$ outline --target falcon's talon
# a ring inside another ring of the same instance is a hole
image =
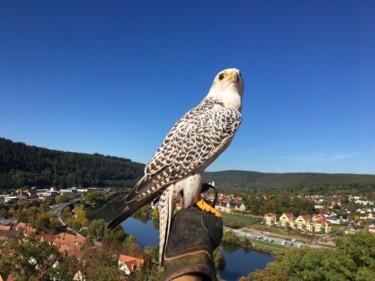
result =
[[[214,214],[215,216],[220,217],[221,217],[221,213],[213,207],[207,203],[204,199],[201,199],[196,203],[197,207],[206,212],[210,212]]]

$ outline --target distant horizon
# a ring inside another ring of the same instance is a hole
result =
[[[208,168],[205,172],[215,173],[216,172],[236,171],[241,172],[252,172],[256,173],[273,174],[329,174],[333,175],[336,174],[341,175],[339,174],[354,175],[364,175],[375,176],[375,174],[357,173],[332,173],[324,172],[304,171],[280,172],[268,171],[248,170],[238,169],[234,169],[214,170],[210,170],[209,167]],[[141,164],[148,164],[142,162],[131,159],[131,158],[113,155],[110,155],[104,154],[100,152],[95,152],[91,153],[75,151],[69,151],[52,148],[43,147],[38,145],[33,144],[29,144],[23,141],[17,141],[0,136],[0,138],[4,138],[4,139],[12,141],[14,143],[22,143],[28,146],[31,146],[49,150],[52,150],[62,152],[72,153],[85,154],[92,155],[97,154],[101,155],[105,157],[114,157],[122,159],[127,159],[133,162]]]

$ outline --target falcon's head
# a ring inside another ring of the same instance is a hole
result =
[[[236,109],[240,111],[241,107],[242,97],[244,89],[244,85],[241,74],[239,70],[234,68],[230,68],[219,72],[216,76],[214,80],[208,95],[207,97],[213,97],[218,98],[222,102],[223,102],[225,106]]]

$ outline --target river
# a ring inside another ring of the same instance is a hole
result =
[[[221,247],[222,253],[226,260],[226,266],[224,271],[220,272],[221,278],[227,281],[236,281],[242,276],[247,276],[250,272],[254,272],[256,270],[265,268],[267,263],[274,261],[274,256],[252,251],[247,251],[242,248],[222,243]],[[144,248],[144,247],[158,245],[159,241],[159,231],[153,224],[152,220],[145,221],[143,222],[130,216],[130,218],[120,224],[125,229],[127,233],[135,236],[139,245]]]

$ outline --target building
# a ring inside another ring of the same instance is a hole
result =
[[[313,231],[317,233],[329,233],[332,231],[331,226],[331,225],[328,221],[323,219],[318,219],[320,220],[315,220],[312,222],[311,223],[311,228],[310,226],[311,231]]]
[[[14,230],[21,231],[23,235],[35,235],[37,231],[36,230],[36,229],[29,226],[25,223],[19,222],[21,223],[17,223],[12,227]]]
[[[277,217],[275,213],[270,212],[270,213],[265,214],[264,217],[265,224],[269,226],[273,226],[277,224]]]
[[[66,233],[60,233],[56,235],[54,235],[52,244],[59,247],[59,252],[64,255],[68,256],[72,256],[81,257],[83,253],[85,246],[89,246],[89,242],[87,238],[70,234]]]
[[[306,231],[312,231],[312,229],[311,224],[312,220],[311,216],[307,215],[301,215],[295,219],[294,224],[294,228],[299,230]]]
[[[130,275],[132,273],[139,271],[141,267],[144,263],[144,261],[145,260],[121,254],[119,257],[118,262],[118,266],[121,271],[125,272],[126,275]]]
[[[264,216],[264,220],[266,225],[272,226],[273,225],[286,228],[289,228],[306,232],[319,233],[331,233],[331,223],[326,220],[324,214],[316,214],[312,216],[308,215],[301,215],[296,218],[292,213],[286,213],[282,214],[277,222],[273,213],[269,213]]]
[[[295,217],[292,213],[285,213],[281,215],[279,219],[279,226],[287,228],[289,227],[293,227],[294,223]]]

